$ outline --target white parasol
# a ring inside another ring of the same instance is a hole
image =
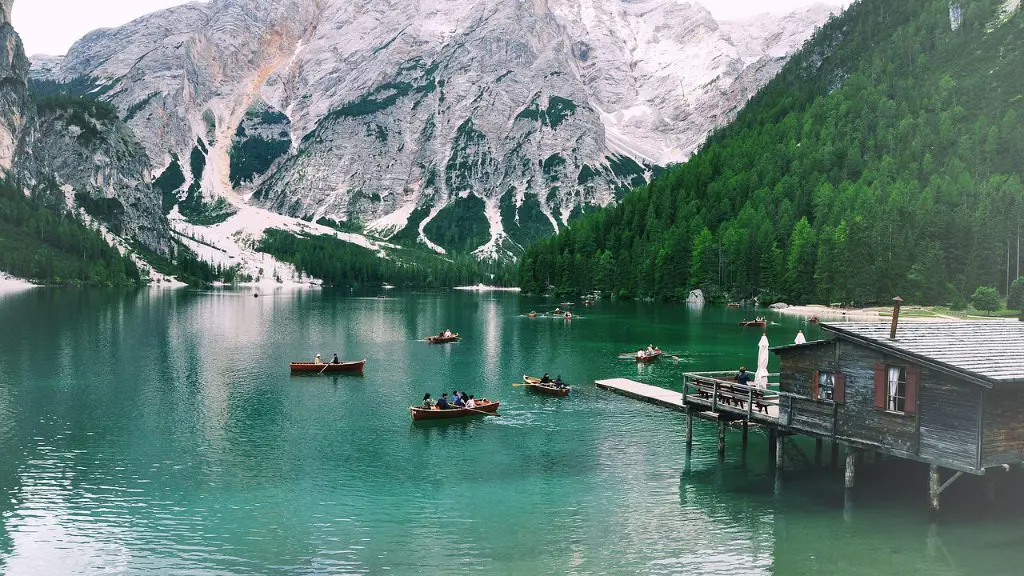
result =
[[[807,342],[805,336],[802,331],[803,330],[799,330],[797,335],[795,339],[795,344],[804,344]]]
[[[757,369],[754,380],[754,386],[761,389],[767,389],[768,383],[769,341],[766,334],[763,334],[758,346],[758,362]]]

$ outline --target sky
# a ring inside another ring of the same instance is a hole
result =
[[[27,54],[64,54],[75,41],[94,29],[119,26],[147,13],[187,2],[189,0],[15,0],[12,18],[15,28],[21,35]],[[709,8],[717,19],[732,19],[767,12],[786,11],[813,3],[815,0],[698,0]],[[818,3],[846,6],[851,0],[817,0]]]

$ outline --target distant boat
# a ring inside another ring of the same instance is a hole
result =
[[[563,397],[568,396],[571,391],[571,387],[567,386],[558,387],[553,383],[542,383],[540,378],[524,375],[523,377],[525,386],[531,390],[539,393]]]
[[[527,315],[531,318],[535,318],[539,315],[535,312],[531,312]]]
[[[739,308],[741,307],[741,303],[731,302],[727,304],[728,309],[729,308]]]
[[[492,402],[485,399],[476,400],[476,407],[472,409],[464,408],[440,409],[429,409],[418,407],[411,407],[409,408],[413,421],[417,421],[459,418],[478,415],[495,414],[501,403],[497,401]]]
[[[382,287],[383,290],[391,290],[395,288],[394,286],[387,284],[383,284]]]
[[[767,321],[763,318],[758,318],[754,320],[745,320],[740,322],[739,325],[745,327],[766,327]]]
[[[425,337],[426,341],[433,344],[440,344],[457,342],[460,338],[459,333],[455,333],[449,336],[429,336]]]
[[[636,361],[642,363],[651,363],[656,361],[664,353],[659,349],[655,349],[652,353],[644,352],[639,354],[635,357]]]
[[[364,371],[366,360],[359,361],[353,361],[334,363],[322,363],[318,364],[313,362],[294,362],[290,363],[290,370],[294,373],[307,373],[312,372],[316,373],[327,372],[356,372],[361,373]]]

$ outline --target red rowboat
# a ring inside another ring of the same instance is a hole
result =
[[[740,326],[747,327],[761,327],[763,328],[767,326],[766,320],[762,319],[756,319],[758,320],[743,321],[739,323]]]
[[[571,391],[571,387],[567,386],[559,387],[553,383],[547,384],[541,383],[541,379],[525,375],[523,376],[524,386],[531,390],[540,393],[563,397],[568,396]]]
[[[426,341],[433,344],[438,344],[451,343],[459,341],[460,337],[458,333],[456,333],[449,336],[444,337],[440,336],[429,336],[425,337]]]
[[[366,360],[358,361],[342,362],[335,364],[331,363],[321,364],[317,364],[313,362],[296,362],[290,363],[291,372],[296,373],[347,372],[352,372],[363,373]]]
[[[636,356],[636,361],[643,363],[651,363],[656,361],[663,353],[660,349],[656,349],[653,353],[647,353],[645,352],[643,356]]]
[[[476,400],[477,404],[475,409],[460,408],[456,408],[444,410],[434,409],[426,409],[419,407],[409,407],[413,422],[418,421],[459,418],[477,415],[482,415],[482,413],[493,414],[498,410],[500,403],[499,401]]]

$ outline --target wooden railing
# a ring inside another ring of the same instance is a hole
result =
[[[780,393],[776,391],[740,384],[732,380],[726,380],[725,377],[734,377],[737,372],[731,371],[688,373],[684,376],[682,395],[684,405],[687,401],[687,396],[692,396],[691,390],[705,402],[710,401],[711,410],[716,412],[722,409],[731,412],[745,412],[748,420],[753,418],[755,406],[767,416],[769,406],[778,406]],[[777,378],[779,374],[769,374],[769,378]]]

